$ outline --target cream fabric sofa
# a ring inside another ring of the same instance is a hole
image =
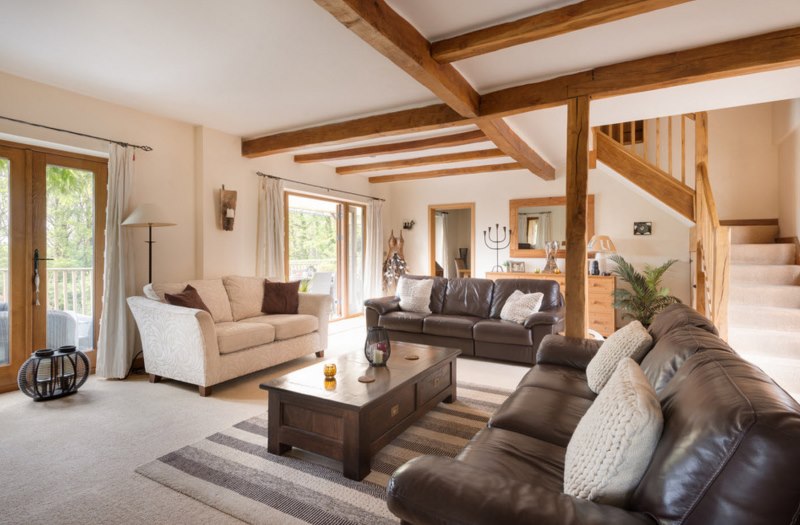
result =
[[[139,296],[131,297],[127,300],[140,332],[146,370],[152,383],[164,377],[197,385],[202,396],[210,395],[213,385],[313,353],[322,358],[327,345],[329,317],[332,299],[330,295],[300,293],[298,314],[288,315],[264,315],[261,311],[264,289],[262,278],[230,276],[219,279],[199,280],[176,283],[148,285],[144,288],[145,297]],[[188,283],[195,288],[210,312],[172,305],[164,302],[164,293],[180,293]]]

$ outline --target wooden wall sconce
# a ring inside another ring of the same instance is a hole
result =
[[[234,228],[234,224],[237,195],[237,191],[231,190],[226,190],[224,184],[220,192],[221,213],[223,230],[228,231],[232,231]]]

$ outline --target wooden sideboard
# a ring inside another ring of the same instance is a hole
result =
[[[588,320],[589,328],[595,330],[606,338],[615,331],[615,310],[613,306],[613,295],[615,288],[615,276],[594,276],[588,275]],[[565,274],[492,272],[486,272],[486,278],[494,280],[499,279],[544,279],[557,281],[563,292],[565,284]]]

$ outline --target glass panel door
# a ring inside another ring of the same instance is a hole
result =
[[[348,298],[347,313],[351,315],[359,313],[363,310],[364,293],[363,292],[364,270],[365,208],[357,205],[347,204],[348,215],[347,274]]]
[[[0,366],[10,365],[10,333],[9,316],[10,294],[10,202],[11,159],[0,157]]]

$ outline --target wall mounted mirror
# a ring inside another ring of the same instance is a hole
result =
[[[566,197],[561,197],[546,197],[511,200],[509,204],[510,214],[509,223],[512,228],[510,250],[510,256],[524,258],[545,258],[544,242],[557,241],[561,247],[566,240]],[[587,209],[587,242],[594,234],[594,195],[589,195]],[[557,257],[564,257],[565,251],[560,248]]]

